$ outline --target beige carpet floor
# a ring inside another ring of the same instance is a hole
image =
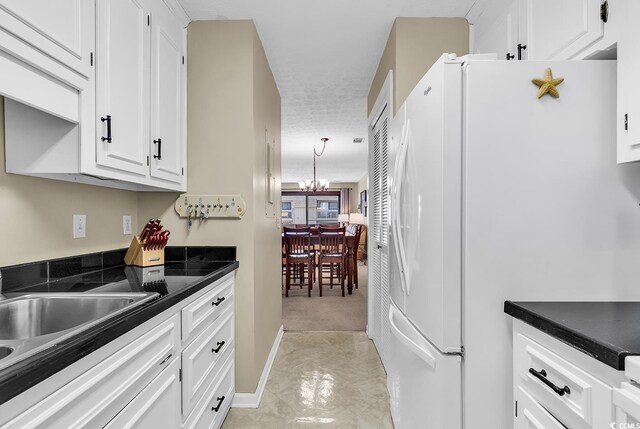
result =
[[[349,296],[345,287],[345,297],[341,297],[341,290],[339,285],[334,285],[332,290],[323,280],[323,296],[319,298],[319,291],[316,282],[313,286],[311,297],[307,297],[307,288],[301,289],[297,286],[290,288],[289,297],[285,297],[283,292],[283,325],[285,331],[365,331],[367,322],[367,301],[368,267],[359,263],[358,267],[359,289],[353,289],[353,294]]]

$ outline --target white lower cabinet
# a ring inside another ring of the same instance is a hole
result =
[[[516,417],[514,425],[514,429],[562,429],[565,427],[527,393],[522,387],[517,387],[515,393],[515,399],[517,404]]]
[[[200,399],[195,408],[183,425],[183,429],[216,429],[220,428],[230,407],[234,392],[234,371],[233,354],[227,358],[223,366],[220,377],[216,377],[206,390],[206,394]]]
[[[211,295],[221,290],[228,302],[233,303],[234,273],[230,273],[203,290],[87,356],[46,380],[0,406],[0,429],[14,429],[127,428],[140,429],[194,427],[218,428],[222,424],[234,395],[234,308],[231,304],[217,317],[208,319],[199,336],[181,337],[184,310],[193,304],[204,300],[210,303]]]
[[[613,390],[613,402],[615,409],[615,421],[619,427],[623,426],[620,424],[627,424],[626,428],[630,429],[640,427],[640,387],[634,383],[624,382],[626,383],[622,383],[621,388]]]
[[[513,345],[513,370],[515,410],[514,427],[518,429],[531,428],[553,428],[592,429],[607,428],[616,420],[612,397],[615,387],[625,380],[624,374],[555,339],[517,320],[514,322]]]
[[[138,429],[179,428],[181,424],[181,416],[180,409],[174,405],[180,402],[181,397],[180,378],[180,359],[174,359],[172,363],[159,375],[105,427],[109,429],[125,429],[134,428]]]
[[[233,351],[234,327],[233,314],[230,312],[217,323],[213,324],[189,346],[182,352],[183,378],[182,390],[183,412],[187,416],[199,398],[203,395],[211,381],[219,374],[222,361]]]
[[[1,427],[22,429],[29,428],[83,428],[103,427],[167,366],[170,360],[176,357],[180,340],[180,319],[175,315],[95,366],[80,376],[63,386],[59,390]]]

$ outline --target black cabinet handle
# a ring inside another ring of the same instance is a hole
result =
[[[156,139],[158,140],[153,140],[153,143],[158,145],[158,151],[157,155],[152,156],[156,159],[161,160],[162,152],[162,142],[161,138]]]
[[[519,43],[517,46],[518,52],[518,60],[522,60],[522,51],[527,49],[527,45],[524,45]]]
[[[506,60],[513,60],[515,57],[515,55],[510,53],[506,53]]]
[[[221,304],[226,298],[227,297],[220,297],[214,302],[212,302],[213,307],[214,306],[217,306]]]
[[[172,357],[172,354],[169,354],[165,359],[161,361],[159,365],[163,365],[165,363]]]
[[[225,396],[221,396],[223,397],[217,397],[218,404],[214,408],[213,406],[211,410],[215,412],[218,412],[225,398]]]
[[[537,371],[533,368],[529,368],[529,372],[535,377],[541,381],[546,385],[551,388],[554,392],[560,396],[564,396],[566,394],[570,394],[571,392],[569,387],[565,385],[563,388],[557,386],[545,377],[548,375],[544,369]]]
[[[106,141],[109,143],[113,142],[112,141],[112,130],[111,132],[112,119],[110,115],[105,116],[107,117],[101,117],[101,121],[103,122],[107,121],[107,137],[101,137],[102,142]]]
[[[212,349],[212,352],[218,354],[221,349],[224,346],[225,342],[226,341],[221,341],[223,342],[217,342],[217,347]]]

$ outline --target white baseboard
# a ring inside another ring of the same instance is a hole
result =
[[[235,393],[231,406],[237,408],[258,408],[262,397],[267,380],[284,333],[282,324],[273,343],[270,353],[266,362],[255,393]]]

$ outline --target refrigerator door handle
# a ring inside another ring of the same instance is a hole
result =
[[[391,330],[394,335],[420,358],[432,368],[435,369],[436,363],[436,358],[426,349],[413,340],[398,327],[395,320],[395,313],[398,312],[394,305],[390,305],[389,312],[389,318]]]
[[[401,283],[403,291],[405,291],[406,295],[410,295],[410,282],[404,246],[404,242],[400,228],[400,211],[401,179],[404,172],[399,170],[406,164],[406,157],[408,150],[408,137],[411,123],[407,120],[406,126],[404,127],[400,144],[400,150],[396,162],[396,167],[394,173],[394,191],[392,195],[392,206],[394,213],[392,221],[394,244],[400,270]]]
[[[402,290],[406,295],[405,283],[402,270],[402,262],[400,258],[399,249],[397,241],[398,230],[397,229],[396,219],[399,215],[397,205],[397,200],[396,196],[399,183],[399,175],[398,173],[401,147],[400,148],[394,162],[394,167],[392,180],[391,205],[391,224],[392,236],[396,259],[400,270],[400,285]],[[403,126],[402,135],[399,143],[402,144],[405,129]],[[379,249],[382,246],[378,246]]]

